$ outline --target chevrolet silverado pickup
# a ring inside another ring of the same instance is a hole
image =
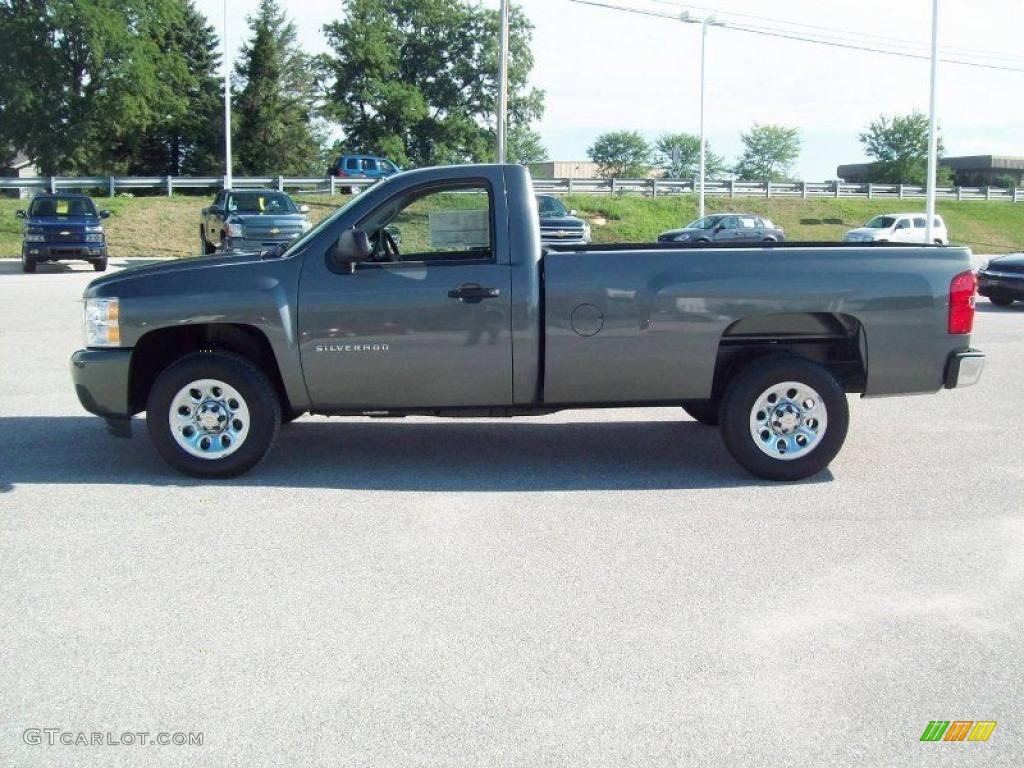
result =
[[[200,244],[203,254],[210,255],[217,251],[260,252],[264,250],[282,249],[310,229],[307,205],[296,206],[289,195],[280,191],[252,189],[248,190],[224,190],[218,194],[212,204],[201,211]]]
[[[177,470],[201,477],[230,477],[250,469],[267,454],[282,424],[304,413],[369,417],[417,415],[469,417],[524,416],[577,408],[680,406],[701,423],[717,425],[730,455],[753,474],[775,480],[803,479],[827,467],[845,441],[848,423],[847,395],[878,396],[930,392],[972,384],[979,378],[985,357],[970,346],[976,286],[968,249],[956,247],[809,243],[738,246],[658,244],[543,247],[530,174],[521,166],[471,165],[403,172],[365,191],[284,250],[255,255],[216,255],[130,269],[92,281],[84,295],[87,346],[70,360],[74,386],[84,408],[105,418],[112,433],[128,437],[132,416],[145,410],[148,433],[158,453]]]
[[[15,215],[25,221],[21,254],[22,268],[25,273],[33,273],[39,263],[72,260],[88,260],[96,271],[105,271],[107,267],[108,253],[102,220],[109,217],[109,211],[103,210],[98,212],[91,198],[80,194],[60,193],[56,194],[41,194],[34,197],[27,212],[20,209]]]

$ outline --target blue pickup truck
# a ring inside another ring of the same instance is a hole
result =
[[[107,267],[107,245],[101,220],[110,216],[108,211],[97,211],[92,199],[85,195],[75,194],[42,194],[34,197],[27,212],[19,209],[16,216],[25,221],[21,256],[23,272],[35,273],[37,263],[70,260],[82,260],[90,262],[96,271],[105,271]]]

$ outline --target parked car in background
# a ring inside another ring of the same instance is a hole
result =
[[[699,243],[722,242],[733,243],[756,242],[781,242],[785,240],[785,231],[769,220],[754,214],[744,213],[723,213],[703,217],[689,224],[685,228],[671,230],[661,233],[658,237],[658,242],[690,242]]]
[[[1024,301],[1024,254],[1018,253],[997,257],[991,260],[978,272],[978,291],[981,296],[985,296],[994,304],[1001,306],[1008,306],[1015,301]]]
[[[104,210],[98,212],[91,198],[83,194],[56,194],[41,194],[33,198],[27,212],[23,210],[16,211],[16,216],[25,221],[21,256],[23,272],[34,273],[38,263],[71,260],[89,261],[97,272],[107,269],[107,245],[101,220],[110,216],[109,212]]]
[[[397,174],[402,170],[395,164],[386,158],[369,155],[342,155],[329,170],[329,175],[342,178],[381,179]]]
[[[926,221],[926,215],[921,213],[895,213],[875,216],[862,227],[849,230],[844,234],[843,242],[892,242],[927,243]],[[941,216],[936,215],[933,224],[932,239],[935,244],[947,245],[949,242],[947,228]]]
[[[589,224],[577,217],[575,210],[569,211],[557,197],[549,195],[536,195],[540,225],[541,239],[542,245],[554,246],[561,245],[583,245],[591,242],[591,230]]]
[[[211,254],[217,251],[260,252],[290,243],[311,227],[306,213],[310,210],[306,205],[296,206],[290,196],[280,191],[255,189],[251,190],[225,190],[219,193],[212,204],[201,211],[200,240],[203,254]]]

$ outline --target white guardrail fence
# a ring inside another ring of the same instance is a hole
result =
[[[706,182],[705,195],[718,197],[859,198],[901,199],[925,197],[925,187],[906,185],[826,182],[752,182],[727,180]],[[100,190],[111,196],[134,190],[156,190],[169,196],[177,190],[219,190],[225,187],[225,177],[130,177],[105,176],[101,177],[58,177],[0,178],[0,190],[17,190],[23,195],[41,191],[76,190]],[[654,179],[533,179],[536,192],[552,194],[626,194],[663,195],[694,194],[698,184],[692,180]],[[233,188],[271,188],[308,194],[336,194],[340,192],[357,191],[374,184],[377,180],[333,177],[320,178],[270,177],[236,177],[231,180]],[[1024,190],[993,187],[958,187],[937,187],[936,198],[955,200],[992,200],[1024,203]]]

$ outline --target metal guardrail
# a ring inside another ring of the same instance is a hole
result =
[[[911,185],[796,182],[753,182],[728,180],[705,182],[705,195],[717,197],[749,197],[906,199],[925,198],[925,187]],[[130,177],[104,176],[100,177],[58,177],[0,178],[0,190],[17,189],[23,194],[35,191],[82,190],[104,190],[111,198],[119,192],[140,189],[157,189],[169,196],[176,190],[218,190],[226,187],[225,177]],[[695,194],[698,186],[694,180],[653,179],[563,179],[534,179],[535,191],[550,194],[643,194],[649,196]],[[326,177],[236,177],[231,180],[234,188],[275,188],[282,191],[295,191],[307,194],[334,194],[351,189],[355,192],[378,182],[373,179]],[[1024,190],[993,187],[941,187],[936,190],[936,198],[951,200],[991,200],[1024,203]]]

